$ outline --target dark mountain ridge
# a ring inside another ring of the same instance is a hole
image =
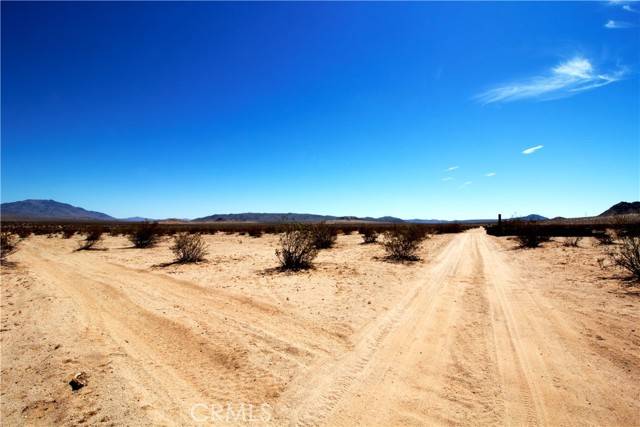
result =
[[[21,201],[0,204],[0,219],[5,220],[61,220],[72,221],[76,220],[97,221],[115,221],[138,222],[148,219],[141,217],[133,217],[122,219],[118,219],[104,213],[86,210],[72,205],[51,200],[28,199]],[[256,213],[249,212],[233,214],[215,214],[190,220],[196,222],[305,222],[339,221],[434,224],[443,223],[491,223],[496,222],[498,218],[485,219],[450,220],[430,219],[414,219],[404,220],[393,216],[373,217],[339,216],[302,213]],[[634,202],[619,202],[598,216],[606,216],[636,214],[640,214],[640,201]],[[534,214],[516,218],[528,221],[545,221],[549,218]],[[190,221],[187,219],[181,219],[177,221]]]
[[[627,215],[632,214],[640,214],[640,201],[632,202],[626,202],[622,201],[614,205],[599,215],[602,216]]]
[[[51,200],[28,199],[28,200],[0,204],[0,217],[4,220],[14,219],[21,220],[83,220],[106,221],[113,221],[117,219],[101,212],[87,210],[72,205]]]

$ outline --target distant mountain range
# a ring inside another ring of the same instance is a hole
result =
[[[193,219],[192,222],[221,222],[225,221],[232,222],[310,222],[333,221],[360,221],[383,222],[404,222],[404,220],[394,217],[388,216],[376,218],[368,217],[363,218],[352,216],[337,216],[299,213],[240,213],[238,214],[217,214],[199,218]]]
[[[626,215],[633,214],[640,214],[640,201],[635,202],[621,202],[614,205],[610,208],[598,216]]]
[[[31,199],[27,200],[0,204],[0,216],[2,220],[70,220],[139,222],[152,219],[141,217],[134,217],[119,219],[103,213],[89,210],[52,200],[38,200]],[[297,213],[240,213],[238,214],[217,214],[194,219],[193,222],[309,222],[332,221],[358,221],[396,223],[416,223],[429,224],[457,222],[462,223],[493,223],[497,219],[473,219],[452,221],[433,219],[415,219],[405,220],[390,216],[376,217],[337,216]],[[640,202],[620,202],[601,214],[603,216],[640,213]],[[530,221],[544,221],[548,218],[536,214],[532,214],[518,219]],[[173,219],[169,221],[190,221],[187,219]]]
[[[90,211],[64,203],[62,203],[52,200],[40,200],[31,199],[27,200],[0,204],[0,215],[2,220],[28,220],[32,219],[41,220],[82,220],[105,221],[114,221],[117,219],[106,214],[94,211]]]

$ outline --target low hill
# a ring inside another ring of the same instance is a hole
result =
[[[611,207],[607,210],[600,214],[601,217],[606,216],[624,215],[635,214],[640,214],[640,201],[632,202],[624,202],[624,201],[616,204]]]
[[[535,214],[531,214],[526,216],[517,218],[517,219],[527,221],[544,221],[549,219],[541,215]]]
[[[81,220],[108,221],[113,221],[117,219],[100,212],[86,210],[82,208],[59,202],[52,200],[44,200],[31,199],[27,200],[0,204],[0,217],[4,220]]]

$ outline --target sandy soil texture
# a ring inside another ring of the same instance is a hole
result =
[[[409,264],[385,263],[380,245],[362,245],[360,235],[339,236],[337,247],[320,252],[314,270],[291,274],[274,271],[277,236],[252,237],[220,234],[205,237],[209,247],[208,262],[195,265],[163,265],[172,259],[168,239],[153,249],[131,249],[127,239],[109,237],[101,244],[105,250],[74,252],[78,240],[31,236],[11,258],[15,265],[1,268],[1,425],[196,425],[503,425],[640,426],[640,295],[613,270],[602,270],[605,249],[586,238],[578,249],[551,242],[539,249],[521,250],[510,239],[487,236],[481,228],[458,234],[434,236],[423,245],[420,262]],[[80,372],[85,386],[73,392],[68,382]]]

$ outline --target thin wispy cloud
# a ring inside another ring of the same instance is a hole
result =
[[[621,21],[608,20],[605,24],[604,27],[610,29],[624,29],[633,28],[634,26],[635,25],[629,22]]]
[[[620,6],[623,10],[635,13],[638,13],[638,10],[633,7],[632,8],[632,4],[637,3],[636,1],[624,0],[614,0],[607,3],[611,6]]]
[[[528,148],[522,151],[522,154],[527,155],[531,154],[543,148],[545,146],[541,145],[536,145],[536,146]]]
[[[441,181],[450,181],[454,179],[455,178],[450,177],[446,177],[441,179],[443,180]]]
[[[610,84],[620,80],[628,71],[624,68],[603,72],[596,70],[590,61],[583,57],[577,56],[569,60],[561,63],[552,68],[545,74],[495,87],[476,96],[475,99],[485,105],[490,103],[507,102],[526,99],[550,100],[570,96]]]
[[[496,176],[496,173],[494,172],[488,172],[490,173],[486,173],[485,176],[487,177],[491,177]]]
[[[457,188],[462,189],[472,184],[472,181],[467,181],[462,184],[462,185]]]
[[[449,172],[459,169],[459,166],[452,166],[448,168],[444,171]]]

